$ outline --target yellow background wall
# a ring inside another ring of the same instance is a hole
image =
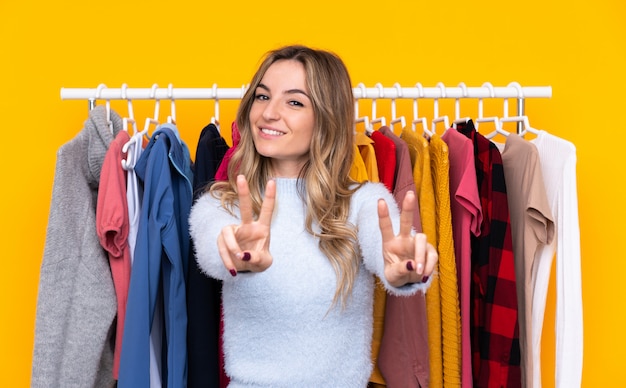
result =
[[[87,114],[87,101],[61,101],[60,87],[96,87],[100,82],[114,88],[126,83],[131,87],[167,86],[170,81],[176,87],[238,87],[248,82],[263,52],[287,43],[302,43],[333,50],[345,59],[355,83],[412,86],[416,83],[478,86],[487,81],[501,87],[513,81],[529,86],[553,86],[553,97],[526,103],[531,124],[575,143],[578,153],[578,186],[581,234],[584,317],[584,358],[583,387],[610,387],[623,380],[626,341],[623,275],[626,271],[626,257],[623,246],[626,219],[622,130],[626,87],[626,4],[621,0],[599,0],[592,2],[553,2],[534,0],[503,3],[493,0],[476,2],[456,1],[293,1],[169,2],[109,0],[105,2],[73,1],[0,1],[0,107],[2,126],[0,161],[0,315],[0,386],[21,387],[29,386],[37,291],[57,149],[80,131]],[[177,102],[178,127],[194,155],[199,132],[212,116],[213,102]],[[547,310],[543,346],[543,382],[546,387],[554,386],[554,288],[552,284]],[[140,121],[152,113],[152,103],[135,103],[135,112]],[[231,122],[236,106],[225,102],[220,105],[222,122]],[[112,104],[121,115],[127,114],[125,104]],[[463,115],[476,116],[469,102]],[[442,103],[441,108],[451,115],[452,104]],[[419,113],[428,117],[431,111],[424,107]],[[409,107],[400,114],[412,116]]]

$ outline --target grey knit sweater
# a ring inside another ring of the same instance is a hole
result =
[[[98,239],[95,220],[97,193],[102,163],[109,145],[122,126],[122,119],[112,110],[113,134],[107,124],[105,108],[99,105],[91,111],[82,131],[58,150],[43,260],[41,267],[36,316],[36,325],[31,387],[113,387],[112,365],[113,353],[111,337],[114,333],[112,327],[116,313],[116,297],[107,256]]]
[[[328,260],[319,250],[316,239],[304,230],[304,206],[296,191],[296,179],[277,179],[277,198],[272,220],[270,250],[273,256],[273,263],[266,271],[259,273],[241,273],[233,278],[223,265],[217,250],[216,237],[223,226],[239,222],[219,207],[219,202],[206,193],[192,208],[190,219],[191,235],[194,240],[198,263],[207,275],[223,280],[224,348],[226,373],[231,377],[231,387],[366,387],[372,369],[371,352],[374,274],[381,278],[389,292],[400,295],[408,295],[428,287],[429,283],[393,288],[384,280],[381,233],[378,226],[377,199],[384,198],[389,205],[395,231],[398,232],[399,216],[397,207],[392,196],[382,184],[366,184],[352,197],[349,221],[357,226],[359,243],[362,251],[362,261],[347,308],[331,307],[336,285],[336,276]]]

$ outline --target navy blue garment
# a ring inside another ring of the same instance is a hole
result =
[[[221,368],[219,353],[219,343],[221,312],[221,281],[209,277],[202,273],[196,261],[192,243],[192,250],[190,254],[189,273],[187,287],[187,304],[188,320],[187,335],[188,357],[188,388],[205,387],[219,387]],[[229,147],[214,124],[208,124],[202,131],[199,138],[194,166],[194,178],[193,182],[194,200],[202,194],[213,180],[220,164]]]

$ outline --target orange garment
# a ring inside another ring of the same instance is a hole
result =
[[[461,323],[459,299],[458,280],[452,228],[449,180],[449,160],[448,145],[435,133],[430,139],[429,148],[432,177],[435,196],[436,208],[437,242],[439,275],[438,279],[440,288],[443,370],[443,383],[446,388],[455,388],[461,386],[462,357],[461,348]]]
[[[359,152],[358,146],[354,143],[354,150],[353,154],[354,154],[353,160],[349,174],[352,179],[358,182],[363,182],[368,180],[368,176],[365,164]]]
[[[423,136],[418,136],[411,128],[404,128],[400,136],[407,144],[412,155],[413,174],[421,217],[422,230],[427,236],[428,241],[436,247],[437,246],[435,197],[431,173],[429,143]],[[438,277],[439,269],[438,263],[435,267],[431,286],[426,294],[426,310],[428,322],[428,337],[430,373],[429,388],[443,388],[443,373],[442,336],[441,302]]]
[[[374,141],[362,132],[357,132],[355,136],[355,142],[358,148],[359,153],[364,163],[368,178],[368,181],[373,182],[380,182],[378,170],[377,161],[376,155],[374,147]]]

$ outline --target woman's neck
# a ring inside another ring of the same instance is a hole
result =
[[[279,160],[273,159],[271,164],[272,176],[276,178],[299,178],[304,165],[302,162]]]

